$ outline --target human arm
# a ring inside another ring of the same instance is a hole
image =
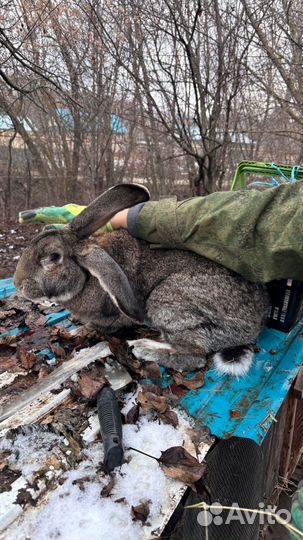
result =
[[[153,244],[153,247],[164,247],[190,250],[217,262],[235,271],[252,281],[268,282],[276,279],[289,278],[302,280],[303,274],[303,182],[291,183],[263,191],[218,192],[205,197],[197,197],[178,202],[175,197],[145,204],[131,209],[124,216],[124,222],[130,233]]]

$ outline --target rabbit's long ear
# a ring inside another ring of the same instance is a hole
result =
[[[97,278],[102,289],[107,292],[113,302],[120,311],[128,317],[137,322],[142,323],[144,319],[144,312],[137,299],[124,272],[121,268],[108,253],[101,249],[95,249],[89,253],[77,256],[77,259],[80,265],[88,270],[93,276]]]
[[[118,212],[124,209],[135,205],[139,203],[148,201],[150,198],[149,191],[145,187],[134,184],[121,184],[111,188],[97,198],[80,214],[70,223],[70,230],[80,238],[87,237],[104,225]]]

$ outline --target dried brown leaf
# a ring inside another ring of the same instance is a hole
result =
[[[183,387],[179,386],[175,383],[171,383],[169,387],[172,394],[177,398],[181,399],[183,397],[187,394],[187,389],[186,389]]]
[[[158,385],[153,383],[148,383],[150,384],[144,384],[143,390],[144,394],[146,392],[151,392],[159,396],[162,395],[162,387]]]
[[[169,477],[180,481],[194,488],[194,483],[202,478],[206,471],[206,463],[201,463],[181,446],[172,447],[161,453],[161,456],[158,461],[164,473]]]
[[[108,341],[110,349],[112,353],[121,364],[126,367],[130,370],[139,375],[142,376],[143,370],[143,363],[135,358],[129,351],[125,342],[115,337],[110,337]]]
[[[160,366],[155,362],[147,362],[143,365],[142,370],[142,375],[143,377],[156,380],[156,379],[160,379],[162,378],[162,374],[160,368]]]
[[[126,415],[125,419],[127,424],[135,424],[138,420],[139,416],[140,408],[139,404],[135,404],[128,412]]]
[[[88,374],[83,373],[80,378],[79,385],[77,390],[80,396],[90,400],[95,398],[99,392],[104,386],[109,384],[107,379],[104,377],[102,377],[98,380],[94,380]]]
[[[149,412],[154,411],[161,413],[165,413],[168,408],[167,399],[163,396],[159,396],[151,392],[141,391],[138,395],[137,400],[140,405],[145,412]]]
[[[115,484],[115,475],[112,475],[109,481],[102,489],[100,495],[102,497],[109,497],[113,488]]]
[[[30,309],[28,305],[24,310],[16,301],[12,301],[10,296],[10,298],[3,300],[0,305],[2,309],[0,311],[0,315],[1,327],[3,324],[3,328],[7,330],[18,327],[24,325],[25,316],[26,312]]]
[[[27,489],[23,488],[21,488],[18,492],[15,502],[15,503],[20,505],[20,506],[24,507],[28,504],[30,504],[32,506],[36,506],[37,503],[33,498],[31,494]]]
[[[46,324],[47,320],[45,316],[39,312],[35,311],[31,311],[26,315],[25,319],[25,323],[29,328],[34,329],[38,327],[44,326]]]
[[[113,501],[116,503],[121,504],[127,504],[127,501],[125,497],[120,497],[122,498],[119,498]]]
[[[47,417],[43,418],[43,419],[40,423],[44,425],[47,425],[53,423],[54,419],[54,416],[52,415],[48,415]]]
[[[13,371],[17,370],[18,366],[18,361],[15,355],[11,355],[13,356],[1,356],[0,359],[0,373],[2,373],[9,370],[9,371]]]
[[[0,320],[5,320],[7,318],[11,317],[16,314],[16,311],[13,309],[9,309],[11,310],[0,310]]]
[[[20,334],[12,334],[14,335],[0,336],[0,345],[14,346],[20,338]]]
[[[15,471],[8,467],[5,467],[0,473],[0,493],[2,493],[6,491],[10,491],[12,483],[19,477],[21,476],[21,472],[19,471]]]
[[[39,314],[41,315],[35,320],[35,326],[45,326],[43,325],[47,324],[47,319],[43,314]]]
[[[20,358],[20,351],[28,351],[37,352],[44,349],[49,347],[49,341],[52,335],[53,331],[51,327],[47,327],[41,326],[29,331],[26,335],[22,337],[22,341],[20,343],[20,334],[18,337],[19,342],[17,346],[17,353]]]
[[[38,376],[38,379],[42,379],[46,377],[47,377],[50,372],[50,367],[44,364],[42,365],[41,365]]]
[[[171,410],[167,410],[165,413],[161,414],[159,414],[159,417],[160,419],[163,423],[172,425],[176,428],[177,427],[179,422],[178,420],[178,416],[175,412]]]
[[[150,512],[149,503],[150,502],[142,502],[138,505],[134,506],[131,507],[132,517],[133,521],[137,520],[141,521],[143,525],[145,523]]]
[[[31,351],[25,350],[20,348],[18,352],[20,360],[22,367],[26,369],[26,370],[30,370],[36,363],[38,359],[35,353]]]
[[[48,459],[46,463],[47,469],[48,469],[51,467],[56,470],[61,470],[62,468],[62,463],[57,457],[53,455]]]
[[[74,485],[78,485],[80,490],[83,491],[85,491],[85,483],[90,482],[92,479],[93,478],[87,475],[88,476],[86,476],[73,480],[72,484]]]
[[[58,343],[57,342],[53,343],[50,342],[49,346],[54,355],[60,358],[66,358],[66,353],[63,347]]]
[[[10,453],[9,451],[5,451],[0,453],[0,472],[4,470],[8,465],[8,458],[10,457]]]
[[[177,385],[186,387],[187,388],[191,390],[194,390],[204,386],[205,380],[205,374],[204,372],[200,372],[196,374],[193,378],[189,379],[183,376],[181,373],[178,372],[174,374],[174,379]]]
[[[194,467],[198,464],[197,459],[188,452],[184,447],[180,446],[175,446],[169,448],[161,453],[161,457],[158,459],[161,463],[168,466],[179,465],[181,464],[190,467]]]

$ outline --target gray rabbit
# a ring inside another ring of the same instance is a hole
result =
[[[67,308],[84,323],[92,323],[108,333],[140,323],[148,324],[161,331],[164,340],[170,343],[176,352],[163,354],[162,365],[180,370],[191,370],[204,366],[206,357],[213,355],[215,368],[224,373],[239,376],[246,374],[250,368],[254,354],[252,346],[265,322],[269,303],[266,289],[261,285],[249,282],[240,276],[209,260],[190,252],[178,250],[151,250],[148,243],[134,238],[123,230],[88,238],[118,211],[149,199],[148,191],[143,187],[132,184],[121,184],[105,192],[94,201],[64,229],[45,231],[35,237],[24,251],[18,263],[14,278],[15,285],[24,296],[35,302],[40,302],[46,298]]]

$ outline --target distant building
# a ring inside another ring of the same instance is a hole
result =
[[[123,135],[128,133],[128,128],[123,122],[120,116],[116,114],[111,114],[111,129],[114,134]],[[63,120],[65,124],[69,129],[73,129],[74,125],[73,115],[69,109],[65,108],[57,107],[57,113],[62,120]]]
[[[8,139],[12,137],[15,133],[15,129],[12,121],[9,115],[3,114],[0,117],[0,146],[7,146],[8,142]],[[17,133],[14,140],[14,147],[19,148],[24,148],[24,142],[21,136]],[[32,132],[31,128],[27,121],[21,118],[20,121],[27,132]]]
[[[238,131],[229,131],[228,134],[229,142],[235,145],[246,146],[244,145],[251,146],[255,146],[256,142],[247,135],[246,133]],[[190,131],[191,132],[192,140],[198,142],[202,140],[199,128],[197,126],[193,126]],[[223,129],[216,128],[215,133],[216,138],[220,143],[222,141],[224,133]]]

